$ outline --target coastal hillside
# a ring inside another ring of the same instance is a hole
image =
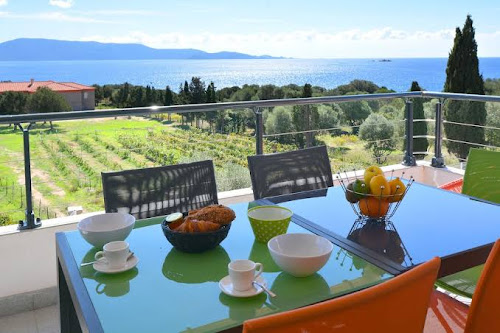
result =
[[[128,60],[151,59],[260,59],[275,59],[275,57],[264,55],[258,56],[235,52],[224,51],[215,53],[211,53],[195,49],[158,49],[152,48],[139,44],[124,44],[58,40],[48,39],[40,39],[22,38],[0,43],[0,61],[39,61],[62,60]]]

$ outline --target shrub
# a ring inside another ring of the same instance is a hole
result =
[[[375,113],[370,115],[360,127],[360,139],[367,141],[366,147],[372,150],[373,157],[378,161],[376,162],[380,164],[386,161],[381,159],[386,156],[394,149],[395,145],[393,138],[394,132],[394,125],[384,117]]]
[[[290,109],[285,107],[276,107],[273,111],[268,114],[265,124],[266,132],[268,134],[276,134],[290,132],[294,130],[292,113]],[[283,143],[293,143],[293,136],[289,135],[285,135],[276,137],[276,141]]]
[[[497,103],[490,102],[492,103],[486,103],[487,112],[487,116],[486,125],[490,127],[494,127],[497,129],[485,129],[486,137],[489,145],[494,145],[492,146],[500,147],[500,128],[500,112],[500,105]]]
[[[358,126],[373,112],[369,105],[366,101],[356,101],[354,102],[350,102],[342,104],[343,117],[344,121],[348,123],[351,126]],[[353,127],[353,133],[356,134],[358,133],[359,129],[358,127]]]
[[[6,214],[2,213],[0,213],[0,226],[3,226],[13,224],[14,222],[10,216]]]

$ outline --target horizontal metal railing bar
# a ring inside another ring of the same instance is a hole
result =
[[[454,124],[456,125],[481,128],[496,130],[500,130],[500,128],[496,127],[490,126],[481,125],[464,123],[456,122],[445,120],[443,120],[442,123]],[[426,118],[422,119],[414,119],[413,121],[414,123],[419,122],[435,122],[435,119],[431,119]],[[401,120],[397,120],[395,121],[399,121]]]
[[[471,145],[488,148],[500,149],[500,147],[491,145],[488,145],[476,143],[466,141],[451,139],[446,138],[442,138],[443,141],[447,141],[452,142],[466,144]]]
[[[362,126],[360,125],[344,125],[346,126],[334,127],[330,128],[318,129],[299,131],[286,132],[270,134],[265,134],[264,133],[263,138],[270,137],[274,137],[290,135],[303,134],[319,132],[326,131],[341,130],[345,128],[358,128]],[[364,126],[375,126],[378,124],[367,124]],[[399,121],[405,121],[403,120],[396,120]]]
[[[436,136],[426,135],[413,135],[413,139],[420,138],[434,139],[435,137]]]
[[[293,132],[283,133],[271,134],[267,134],[263,136],[265,137],[281,136],[290,135],[294,135],[304,133],[318,132],[325,131],[327,130],[322,129],[324,130],[313,130],[309,131]],[[398,136],[400,137],[395,137],[387,139],[375,140],[367,140],[369,141],[363,140],[364,143],[381,142],[400,139],[406,138],[403,136]]]
[[[488,102],[500,102],[500,96],[488,95],[467,94],[463,93],[454,93],[440,92],[422,91],[421,96],[425,98],[438,98],[454,100],[465,100],[469,101]]]
[[[427,118],[424,118],[420,119],[413,119],[413,122],[435,122],[435,119]]]
[[[491,126],[487,126],[474,124],[469,124],[465,123],[455,122],[451,121],[443,120],[443,123],[453,124],[462,126],[473,127],[483,128],[487,129],[500,130],[500,128]]]
[[[374,140],[368,140],[362,142],[367,143],[384,142],[394,140],[404,139],[405,137],[406,136],[402,136],[400,137],[394,137],[386,139]]]

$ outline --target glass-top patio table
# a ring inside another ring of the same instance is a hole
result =
[[[365,288],[392,277],[388,272],[335,245],[329,261],[317,274],[304,278],[295,278],[281,271],[274,263],[265,244],[256,243],[247,216],[248,203],[231,205],[236,213],[229,235],[216,249],[200,254],[186,254],[173,249],[164,236],[160,227],[161,217],[136,222],[136,227],[127,239],[131,249],[139,259],[137,267],[130,271],[114,275],[99,274],[90,266],[80,268],[80,263],[92,261],[97,250],[87,243],[77,231],[56,234],[60,301],[61,325],[62,333],[69,332],[195,332],[239,331],[244,320],[312,304]],[[218,285],[219,280],[227,275],[227,265],[231,260],[248,258],[264,264],[263,276],[271,290],[278,295],[272,299],[264,293],[248,299],[233,298],[222,293]],[[287,232],[311,232],[295,223],[300,217],[294,216]]]
[[[319,190],[275,197],[267,199],[269,203],[275,203],[293,210],[296,216],[297,223],[316,233],[329,238],[332,242],[393,274],[398,274],[414,266],[438,256],[442,259],[439,276],[445,276],[484,263],[494,242],[500,237],[500,205],[480,200],[415,182],[409,190],[395,214],[389,223],[364,223],[356,220],[356,216],[345,198],[344,192],[340,186]]]

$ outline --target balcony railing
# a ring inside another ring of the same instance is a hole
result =
[[[229,110],[236,110],[243,111],[251,108],[255,115],[255,154],[264,154],[264,138],[275,138],[281,136],[303,134],[321,131],[339,130],[341,127],[319,129],[268,134],[264,134],[263,109],[273,107],[356,102],[361,101],[374,101],[396,99],[403,99],[405,104],[405,131],[404,136],[398,139],[405,139],[404,155],[401,162],[408,167],[416,164],[415,154],[427,154],[427,152],[414,152],[413,145],[413,138],[425,138],[434,140],[434,148],[432,162],[432,167],[441,168],[445,166],[442,148],[443,141],[458,142],[478,147],[498,149],[498,147],[481,143],[477,143],[445,138],[442,132],[442,124],[447,123],[464,126],[480,127],[491,130],[500,130],[496,127],[443,121],[443,105],[446,100],[455,100],[485,102],[500,102],[500,96],[490,96],[448,93],[430,92],[415,92],[319,97],[253,101],[206,104],[163,106],[158,106],[122,109],[96,110],[46,113],[12,115],[0,116],[0,124],[13,124],[21,129],[23,134],[24,170],[24,175],[25,220],[20,222],[19,229],[31,229],[40,226],[40,217],[36,218],[33,206],[30,142],[30,130],[33,124],[39,122],[48,122],[68,120],[77,120],[129,116],[150,116],[168,113],[182,114]],[[415,98],[437,99],[435,106],[435,119],[413,119],[413,102]],[[413,125],[415,121],[421,121],[434,122],[434,135],[413,135]]]

